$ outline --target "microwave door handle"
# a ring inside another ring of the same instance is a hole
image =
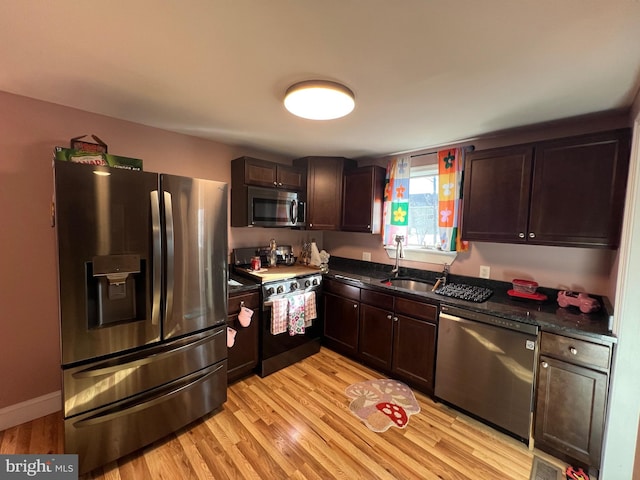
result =
[[[298,209],[297,202],[295,199],[291,201],[290,212],[290,219],[291,223],[295,225],[297,223]]]

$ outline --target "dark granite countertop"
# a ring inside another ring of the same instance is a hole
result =
[[[327,277],[383,291],[395,291],[435,302],[516,321],[537,325],[544,331],[561,334],[585,337],[614,344],[616,340],[609,327],[613,310],[609,301],[606,297],[593,296],[600,300],[601,310],[590,314],[583,314],[576,307],[563,308],[559,307],[556,300],[558,290],[539,287],[538,291],[548,296],[547,300],[541,302],[532,300],[511,298],[506,292],[513,287],[510,282],[501,282],[471,277],[449,275],[449,283],[461,283],[491,288],[494,292],[486,302],[478,303],[446,297],[430,292],[417,292],[386,285],[381,281],[390,277],[391,266],[335,257],[331,257]],[[434,283],[441,272],[401,268],[398,275],[418,278]]]
[[[232,269],[229,269],[229,277],[228,294],[233,295],[239,293],[247,292],[252,291],[256,291],[260,289],[260,284],[254,280],[237,274],[232,271]]]

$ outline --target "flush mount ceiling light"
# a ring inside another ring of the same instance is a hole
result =
[[[348,114],[354,109],[355,103],[353,92],[348,88],[336,82],[317,80],[310,80],[297,83],[289,87],[285,95],[284,104],[287,110],[293,114],[300,117],[315,120],[327,120],[339,118]]]

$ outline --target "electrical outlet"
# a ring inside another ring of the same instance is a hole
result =
[[[480,267],[479,274],[480,278],[482,278],[486,279],[490,278],[490,268],[489,266],[481,265]]]
[[[371,261],[371,253],[369,252],[363,252],[362,255],[362,260],[365,261]]]

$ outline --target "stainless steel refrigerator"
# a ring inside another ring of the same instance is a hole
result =
[[[147,445],[221,406],[226,400],[226,368],[227,264],[227,184],[218,182],[147,172],[55,161],[55,221],[57,234],[65,440],[65,453],[79,453],[79,469],[81,474]]]

